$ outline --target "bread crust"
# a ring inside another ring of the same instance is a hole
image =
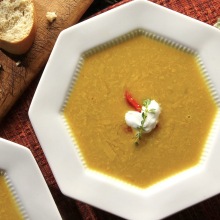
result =
[[[31,1],[33,8],[33,13],[32,17],[33,21],[32,26],[29,33],[26,36],[26,37],[20,40],[11,42],[6,40],[0,39],[0,48],[3,50],[12,54],[19,55],[25,54],[31,47],[35,39],[36,31],[36,21],[35,8],[33,0],[31,0]]]

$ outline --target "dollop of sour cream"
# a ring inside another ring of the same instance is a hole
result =
[[[135,129],[137,129],[142,126],[141,123],[143,119],[142,114],[144,112],[148,112],[147,113],[147,117],[143,125],[143,131],[144,133],[148,133],[152,131],[156,126],[158,122],[160,113],[161,113],[161,108],[159,104],[154,100],[151,100],[151,101],[147,108],[147,111],[146,111],[146,107],[143,106],[141,110],[141,112],[135,111],[130,111],[126,112],[125,117],[126,124],[131,127]]]

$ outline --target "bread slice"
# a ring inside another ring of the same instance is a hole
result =
[[[35,13],[34,4],[32,0],[0,0],[0,48],[10,53],[18,55],[26,53],[32,45],[34,41],[36,32],[35,17]]]

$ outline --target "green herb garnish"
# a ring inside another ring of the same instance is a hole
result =
[[[137,128],[137,132],[135,136],[135,144],[138,145],[140,140],[142,137],[144,130],[144,124],[147,118],[148,113],[155,113],[156,110],[154,109],[148,109],[149,106],[152,100],[151,99],[147,99],[143,101],[143,106],[145,107],[145,111],[143,112],[142,113],[142,117],[141,126]]]

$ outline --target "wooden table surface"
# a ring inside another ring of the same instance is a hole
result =
[[[5,52],[0,49],[0,63],[2,67],[0,73],[0,121],[21,95],[29,85],[32,80],[38,75],[45,65],[48,59],[52,49],[59,34],[63,29],[67,28],[76,23],[77,23],[82,16],[94,0],[60,0],[52,1],[38,0],[34,1],[35,8],[36,32],[36,36],[33,44],[29,51],[25,54],[16,56]],[[56,20],[50,23],[46,18],[46,12],[56,12],[57,16]]]

